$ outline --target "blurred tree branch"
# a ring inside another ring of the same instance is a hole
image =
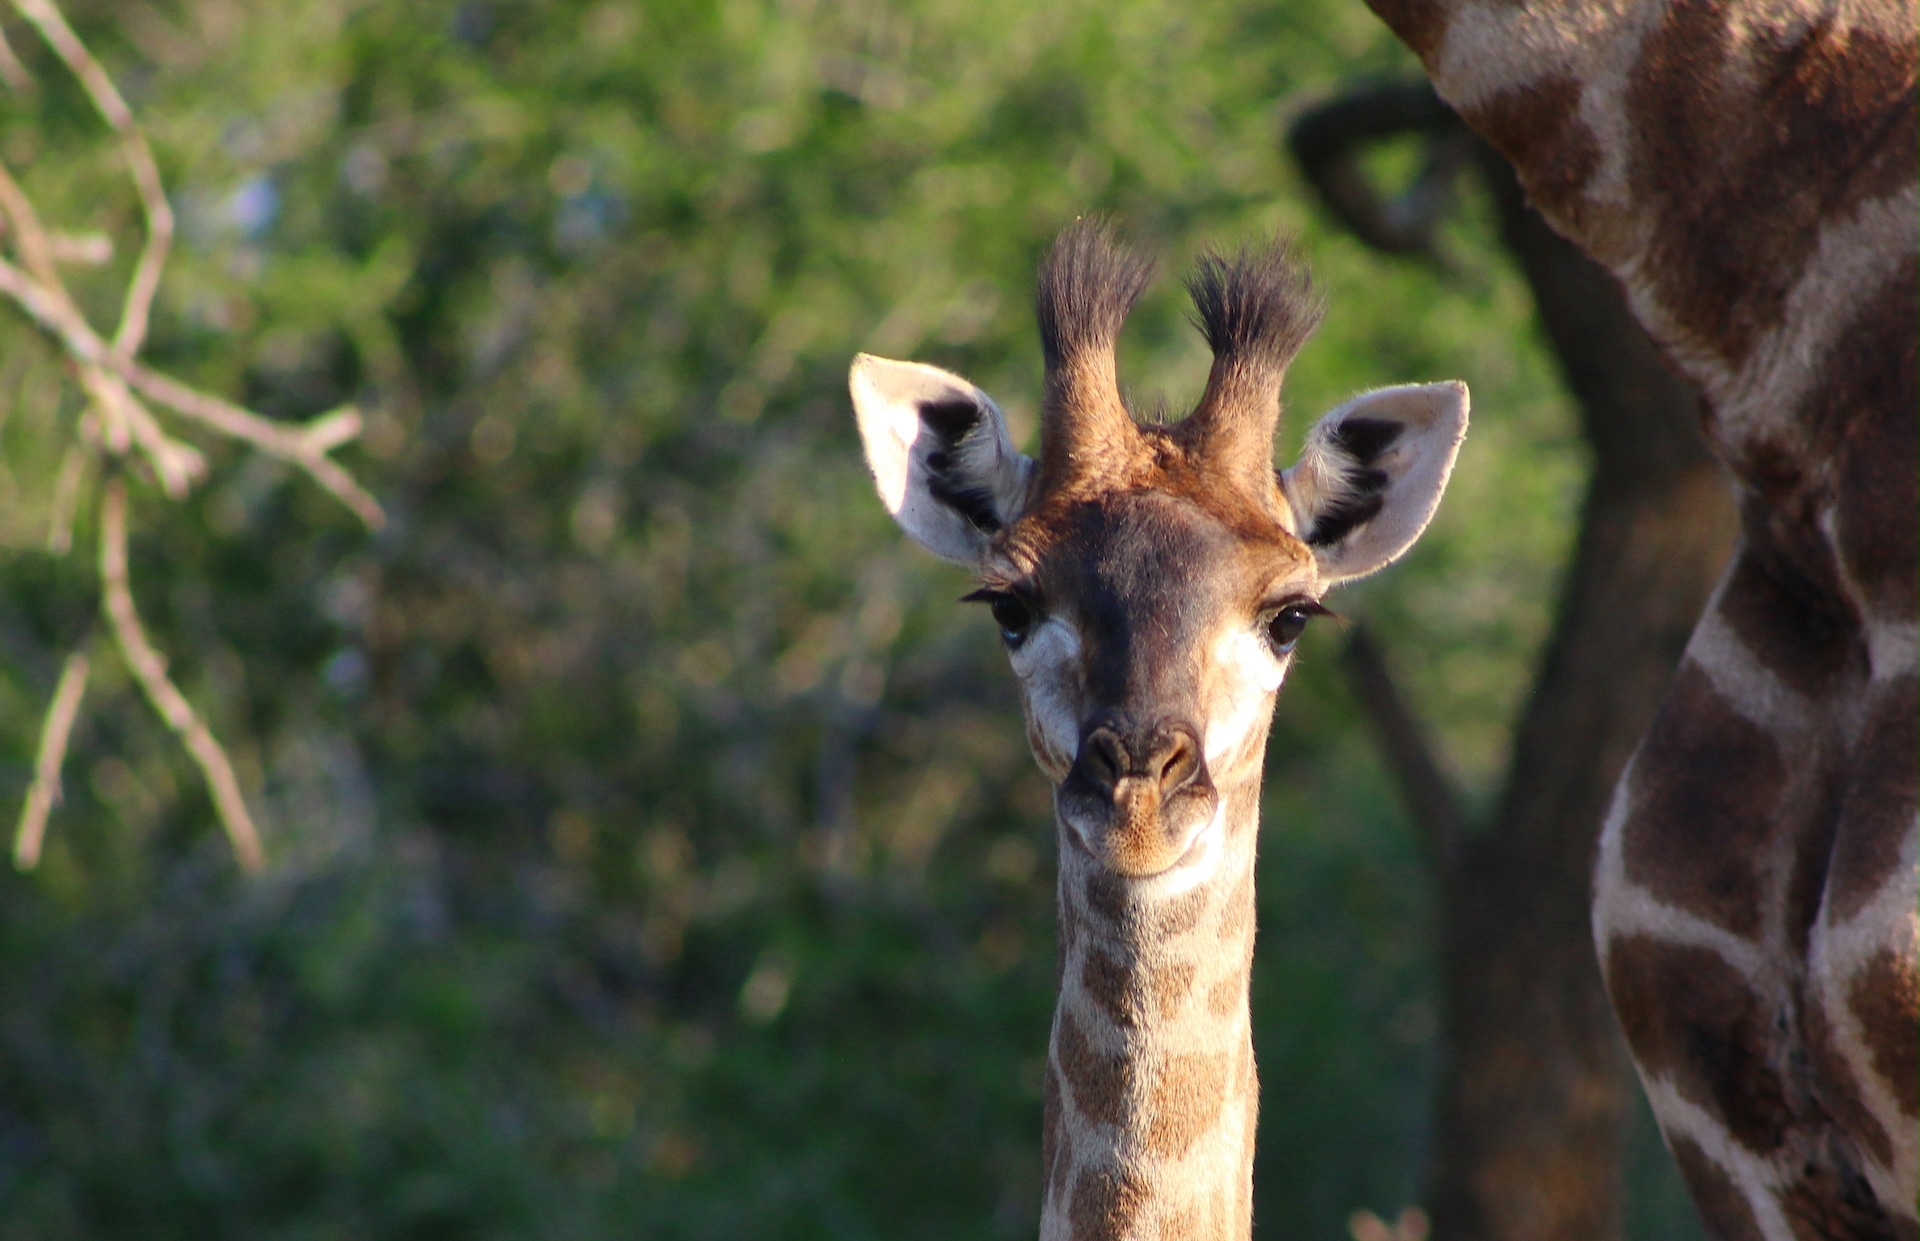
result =
[[[1589,868],[1602,814],[1613,785],[1649,720],[1733,542],[1732,495],[1699,434],[1697,399],[1631,317],[1617,284],[1529,208],[1511,168],[1422,82],[1367,86],[1306,112],[1293,125],[1288,145],[1329,212],[1374,249],[1440,261],[1433,244],[1458,172],[1474,167],[1492,198],[1503,244],[1525,274],[1594,460],[1575,545],[1541,664],[1515,729],[1506,782],[1489,823],[1463,823],[1412,709],[1389,675],[1387,659],[1364,630],[1356,631],[1346,659],[1350,681],[1416,822],[1436,844],[1443,988],[1443,1058],[1424,1199],[1435,1241],[1605,1241],[1623,1235],[1623,1144],[1632,1088],[1592,952],[1588,928]],[[1427,144],[1423,169],[1406,192],[1391,198],[1367,177],[1360,158],[1375,142],[1409,136]]]
[[[1451,865],[1460,845],[1464,818],[1457,795],[1443,771],[1425,730],[1395,680],[1379,642],[1365,625],[1354,625],[1342,656],[1351,689],[1380,744],[1383,758],[1435,862],[1443,869]]]
[[[126,488],[122,478],[110,479],[103,490],[100,520],[100,571],[104,592],[103,604],[120,650],[157,714],[178,734],[203,773],[221,819],[243,866],[250,871],[262,869],[265,859],[258,833],[249,813],[230,762],[224,750],[167,675],[165,659],[151,646],[132,599],[127,564]]]
[[[83,699],[90,671],[90,661],[84,651],[76,650],[67,657],[53,699],[44,718],[35,762],[34,777],[26,798],[14,850],[16,866],[23,870],[33,869],[39,861],[48,813],[61,801],[60,775],[71,731]]]
[[[16,7],[81,84],[97,111],[115,133],[144,214],[146,233],[110,342],[89,324],[59,272],[59,262],[100,263],[112,254],[110,239],[50,233],[13,173],[0,164],[0,220],[15,261],[0,260],[0,289],[63,349],[89,400],[55,482],[46,547],[57,556],[71,548],[73,520],[90,477],[104,477],[98,534],[102,603],[117,647],[157,714],[179,735],[207,782],[218,815],[245,870],[259,871],[265,852],[226,751],[167,674],[167,662],[149,640],[135,606],[127,569],[127,496],[122,461],[137,452],[169,499],[182,500],[207,474],[205,455],[164,427],[147,400],[200,427],[246,443],[299,468],[374,529],[385,520],[379,504],[329,453],[360,434],[359,412],[345,407],[291,428],[150,369],[137,361],[174,235],[174,219],[150,145],[122,95],[51,0],[13,0]],[[68,656],[41,731],[34,772],[15,835],[15,864],[23,870],[38,865],[49,813],[59,802],[60,767],[87,688],[90,660],[78,646]],[[34,80],[8,45],[0,46],[0,77],[17,92],[32,90]]]
[[[1335,98],[1298,117],[1286,138],[1291,155],[1327,210],[1358,239],[1382,253],[1417,257],[1445,266],[1434,244],[1434,233],[1453,204],[1456,177],[1474,160],[1476,140],[1425,82],[1386,84]],[[1382,196],[1361,165],[1360,157],[1368,145],[1412,133],[1427,138],[1420,175],[1398,196]]]

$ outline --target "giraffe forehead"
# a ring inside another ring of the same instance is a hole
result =
[[[1035,514],[1036,531],[1021,531],[1033,553],[1031,578],[1049,607],[1069,614],[1092,636],[1150,632],[1170,641],[1196,642],[1226,612],[1251,607],[1288,578],[1311,579],[1314,564],[1306,546],[1271,522],[1223,512],[1187,496],[1153,488],[1114,492]]]

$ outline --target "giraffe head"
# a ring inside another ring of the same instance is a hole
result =
[[[883,502],[907,534],[936,555],[974,570],[982,586],[968,598],[989,604],[1020,682],[1033,752],[1055,787],[1064,844],[1125,879],[1202,875],[1216,866],[1225,842],[1225,791],[1258,777],[1272,704],[1300,634],[1331,587],[1381,568],[1410,547],[1437,507],[1467,422],[1467,390],[1457,383],[1382,389],[1356,398],[1319,421],[1294,467],[1277,473],[1271,460],[1283,373],[1321,314],[1309,278],[1285,246],[1201,260],[1188,284],[1215,361],[1198,407],[1182,422],[1142,426],[1128,413],[1115,378],[1115,342],[1151,271],[1096,222],[1080,222],[1057,240],[1039,278],[1038,317],[1046,367],[1041,452],[1037,463],[1016,449],[996,403],[966,380],[931,366],[860,355],[849,377],[867,459]]]

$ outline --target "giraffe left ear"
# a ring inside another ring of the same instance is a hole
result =
[[[1299,462],[1281,475],[1281,486],[1294,517],[1295,533],[1314,550],[1321,581],[1331,585],[1375,572],[1403,554],[1419,537],[1438,506],[1467,427],[1469,399],[1465,384],[1449,382],[1388,388],[1361,395],[1322,418],[1309,433]]]

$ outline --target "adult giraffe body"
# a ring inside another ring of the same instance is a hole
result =
[[[1362,395],[1319,421],[1295,467],[1276,475],[1271,456],[1283,372],[1319,316],[1304,273],[1280,250],[1203,261],[1190,286],[1215,362],[1197,410],[1178,424],[1137,425],[1115,382],[1114,340],[1148,273],[1099,227],[1082,224],[1062,235],[1042,272],[1038,310],[1047,371],[1040,461],[1019,454],[994,403],[965,380],[928,366],[860,357],[850,379],[868,461],[884,504],[911,538],[978,575],[1019,677],[1032,750],[1057,791],[1061,983],[1046,1071],[1042,1237],[1050,1241],[1243,1241],[1250,1235],[1256,1084],[1248,1007],[1262,758],[1273,704],[1296,640],[1327,589],[1389,563],[1417,538],[1438,503],[1466,425],[1466,390],[1459,383],[1393,388]]]
[[[1918,336],[1915,11],[1911,0],[1627,0],[1517,4],[1496,0],[1368,0],[1424,61],[1442,96],[1513,162],[1537,207],[1622,281],[1636,314],[1705,395],[1706,433],[1741,485],[1743,542],[1693,637],[1664,707],[1621,782],[1602,834],[1592,920],[1609,991],[1663,1131],[1712,1234],[1728,1241],[1920,1237],[1920,953],[1916,946],[1916,340]]]

